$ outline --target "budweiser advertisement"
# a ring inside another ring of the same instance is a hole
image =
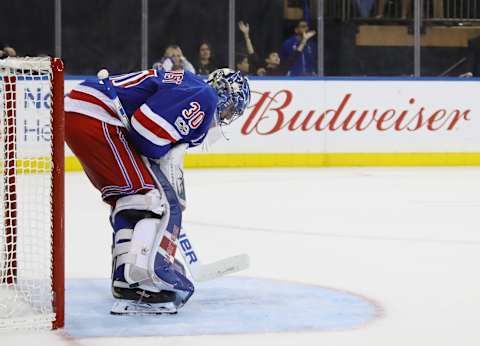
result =
[[[480,118],[478,112],[478,97],[475,91],[478,82],[471,80],[297,80],[281,79],[277,80],[251,80],[252,101],[244,116],[224,130],[224,134],[216,134],[215,144],[208,146],[209,153],[345,153],[480,152]],[[81,80],[69,80],[66,84],[66,93]],[[201,153],[203,148],[197,148],[196,152]]]

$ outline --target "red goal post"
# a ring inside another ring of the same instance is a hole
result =
[[[61,328],[64,323],[64,114],[63,105],[64,91],[63,62],[58,58],[8,58],[0,61],[0,174],[3,181],[0,191],[0,330],[22,329]]]

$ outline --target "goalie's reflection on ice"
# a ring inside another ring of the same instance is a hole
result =
[[[382,315],[382,310],[378,304],[367,298],[352,293],[324,287],[293,282],[237,276],[233,276],[198,284],[196,292],[189,303],[175,315],[145,316],[117,316],[108,314],[114,301],[109,292],[110,280],[99,279],[91,280],[84,279],[68,280],[66,284],[66,308],[68,312],[66,321],[65,332],[73,337],[168,336],[222,334],[245,334],[279,332],[322,331],[338,331],[358,328],[374,320]]]

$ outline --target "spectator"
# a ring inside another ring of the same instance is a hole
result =
[[[317,57],[316,44],[312,41],[308,40],[306,43],[302,51],[289,69],[289,75],[295,76],[316,75],[316,67]],[[304,33],[309,33],[309,28],[308,23],[304,20],[300,20],[297,24],[294,30],[295,34],[286,40],[282,45],[280,52],[280,60],[287,60],[295,51],[301,42],[304,36]]]
[[[198,61],[196,65],[196,70],[197,74],[206,75],[210,74],[212,72],[217,69],[213,59],[212,54],[211,47],[209,43],[204,41],[199,45],[198,56]]]
[[[279,54],[277,51],[270,52],[265,60],[266,66],[264,67],[259,67],[258,58],[249,35],[250,28],[248,23],[240,21],[239,24],[239,29],[244,35],[245,42],[248,55],[238,55],[236,63],[236,68],[246,74],[245,70],[252,71],[252,60],[258,62],[253,66],[253,70],[256,70],[256,74],[260,76],[278,76],[287,75],[288,72],[303,51],[309,39],[315,35],[315,31],[305,32],[303,34],[299,44],[288,57],[288,58],[281,61]]]
[[[16,57],[17,55],[16,50],[12,47],[8,45],[0,45],[4,47],[0,51],[0,59],[1,59],[9,57]]]
[[[244,54],[237,54],[236,56],[235,67],[236,65],[236,70],[240,71],[243,75],[245,75],[249,74],[250,69],[250,65],[248,56]]]
[[[160,61],[153,64],[153,68],[163,68],[166,70],[185,70],[190,72],[195,73],[195,70],[193,66],[184,56],[181,49],[178,45],[171,45],[166,48],[163,58]]]
[[[271,51],[265,60],[266,64],[265,69],[265,75],[270,76],[279,76],[286,75],[301,55],[309,39],[313,37],[316,33],[315,31],[303,32],[301,41],[295,49],[290,55],[287,59],[281,59],[278,53],[279,52]]]
[[[250,28],[248,23],[243,23],[245,22],[241,21],[238,24],[239,29],[243,34],[247,55],[247,62],[249,65],[249,69],[253,71],[255,71],[258,66],[260,65],[258,56],[256,53],[250,37]]]
[[[258,76],[266,76],[266,74],[267,72],[265,67],[261,67],[257,69],[256,74]]]
[[[270,52],[265,60],[266,64],[265,69],[265,75],[286,75],[288,71],[281,71],[280,66],[281,59],[277,51],[273,51],[271,52]]]

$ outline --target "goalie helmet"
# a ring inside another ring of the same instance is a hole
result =
[[[207,83],[216,90],[218,97],[217,109],[216,114],[217,120],[220,125],[229,125],[235,120],[243,114],[250,101],[250,91],[248,79],[239,72],[226,68],[214,70],[208,77]]]

